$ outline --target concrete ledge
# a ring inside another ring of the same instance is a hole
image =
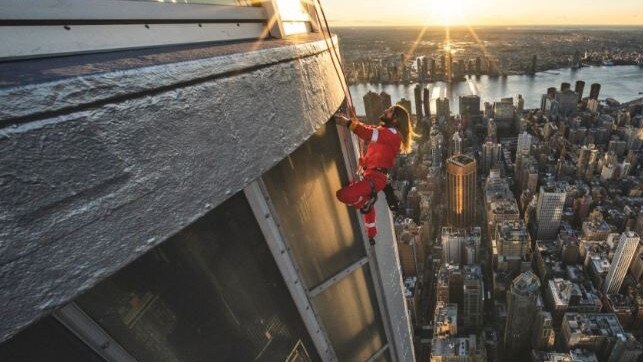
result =
[[[203,215],[240,190],[298,147],[322,124],[328,120],[345,97],[324,40],[273,48],[140,68],[71,77],[42,84],[32,84],[2,89],[0,99],[3,108],[0,120],[21,120],[0,129],[0,231],[0,275],[2,315],[0,322],[0,343],[38,318],[69,301]]]
[[[382,279],[384,298],[391,323],[392,337],[395,348],[396,356],[398,361],[415,361],[415,354],[413,344],[413,333],[405,296],[398,251],[393,220],[384,196],[381,194],[375,205],[377,217],[376,221],[378,233],[377,241],[375,247],[375,255],[377,259],[377,266]]]

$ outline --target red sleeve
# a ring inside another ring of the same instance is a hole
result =
[[[365,140],[366,141],[371,141],[373,135],[374,127],[367,125],[364,124],[360,122],[356,119],[352,119],[351,123],[349,128],[361,139]]]

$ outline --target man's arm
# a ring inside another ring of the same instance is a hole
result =
[[[338,124],[346,126],[352,131],[360,138],[366,141],[377,141],[379,133],[374,127],[361,123],[355,116],[351,119],[343,115],[336,115],[335,119]]]

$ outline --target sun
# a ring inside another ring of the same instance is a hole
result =
[[[431,12],[430,17],[433,23],[437,25],[438,24],[445,26],[458,25],[463,25],[467,23],[468,19],[468,11],[470,7],[468,6],[469,0],[430,0],[430,10]]]

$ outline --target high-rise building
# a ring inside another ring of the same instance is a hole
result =
[[[417,84],[414,89],[415,110],[416,118],[418,122],[422,120],[423,114],[423,102],[422,98],[423,88],[420,84]]]
[[[576,93],[570,90],[570,86],[569,83],[564,83],[565,87],[565,90],[561,90],[561,92],[557,92],[555,97],[558,104],[558,109],[559,115],[566,117],[575,115],[577,111],[578,98]]]
[[[566,196],[565,190],[555,185],[548,185],[546,186],[542,186],[541,185],[536,208],[536,216],[537,230],[536,235],[537,239],[554,239],[557,235],[559,228]]]
[[[553,326],[551,313],[544,311],[539,311],[536,316],[532,336],[532,348],[537,351],[547,351],[553,348],[555,340],[555,332]]]
[[[430,118],[431,114],[431,109],[430,104],[431,100],[430,91],[428,87],[423,88],[423,105],[424,115],[428,118]]]
[[[488,141],[482,145],[481,163],[481,167],[483,174],[489,174],[490,170],[496,167],[500,161],[501,149],[501,144]]]
[[[29,21],[13,23],[15,43],[0,46],[3,74],[21,74],[2,85],[0,125],[1,173],[21,173],[9,182],[1,182],[0,361],[246,361],[261,360],[320,361],[415,360],[410,323],[404,300],[390,214],[383,199],[378,200],[378,244],[370,248],[355,210],[333,198],[358,167],[349,129],[334,126],[333,115],[347,101],[333,59],[338,55],[331,45],[310,32],[296,42],[279,39],[286,36],[280,15],[262,7],[144,1],[110,1],[75,7],[55,0],[42,7],[15,6],[22,19],[37,19],[54,24],[61,14],[84,19],[82,27],[71,26],[70,37],[33,36],[45,30]],[[28,104],[8,117],[20,117],[20,127],[10,127],[3,107],[9,102]],[[217,122],[204,121],[204,115],[216,115]],[[164,33],[166,25],[181,32]],[[275,114],[283,127],[275,130]]]
[[[403,98],[400,100],[395,104],[399,105],[405,109],[410,115],[412,112],[412,106],[411,101],[405,98]]]
[[[612,260],[609,271],[602,288],[604,293],[618,293],[620,289],[621,285],[630,266],[639,244],[640,239],[639,235],[635,232],[629,230],[622,233],[619,240],[617,248]]]
[[[481,112],[481,107],[480,97],[477,95],[468,95],[464,96],[459,96],[459,114],[462,116],[468,115],[469,116],[478,116]]]
[[[518,94],[517,98],[516,107],[516,114],[518,115],[517,119],[520,119],[520,117],[522,114],[524,110],[524,107],[525,101],[521,94]],[[520,129],[516,128],[517,131],[520,131],[518,130]]]
[[[593,143],[589,145],[584,145],[579,148],[576,167],[577,171],[577,176],[583,178],[585,177],[589,168],[591,163],[596,160],[598,151]]]
[[[533,138],[529,133],[525,132],[519,134],[517,142],[517,149],[516,153],[522,155],[529,155]]]
[[[463,245],[464,245],[466,237],[466,229],[450,227],[443,227],[441,232],[442,250],[443,254],[442,259],[444,263],[455,264],[461,264],[462,260]]]
[[[519,261],[524,260],[531,251],[531,240],[527,231],[524,221],[520,220],[512,221],[505,220],[496,224],[496,228],[494,240],[497,247],[498,256],[504,257],[502,259],[509,260],[514,259]]]
[[[450,225],[461,227],[468,227],[474,225],[476,218],[476,196],[477,192],[476,173],[476,161],[470,156],[461,154],[452,157],[447,160],[447,220]]]
[[[463,323],[464,329],[473,332],[477,331],[482,327],[483,321],[483,292],[482,271],[480,265],[465,265],[463,268]]]
[[[387,93],[384,91],[383,91],[379,94],[381,101],[381,102],[383,109],[387,109],[387,108],[391,107],[392,103],[391,96]]]
[[[459,132],[455,132],[453,135],[452,140],[451,151],[452,149],[452,156],[458,155],[462,153],[462,139],[460,136]]]
[[[535,53],[532,57],[531,65],[529,70],[529,74],[534,76],[537,70],[537,56]]]
[[[581,80],[577,80],[579,81],[576,81],[574,91],[577,95],[577,102],[580,102],[582,99],[583,94],[585,85],[585,82]]]
[[[591,86],[589,98],[591,99],[598,100],[599,95],[601,87],[601,85],[597,83],[593,83]]]
[[[380,116],[383,112],[385,108],[383,107],[380,95],[372,91],[368,91],[363,97],[366,119],[367,122],[373,124],[377,124]]]
[[[537,276],[531,271],[527,271],[516,277],[512,282],[507,294],[507,318],[504,336],[503,340],[505,352],[505,358],[512,360],[519,360],[519,357],[530,351],[530,345],[532,334],[532,328],[538,312],[537,305],[540,292],[540,282]]]
[[[450,116],[450,112],[449,99],[445,97],[446,98],[437,98],[436,101],[436,115],[439,119],[445,117],[443,118],[448,119]]]
[[[403,277],[416,277],[420,275],[420,271],[423,270],[424,258],[424,246],[418,231],[420,229],[412,219],[404,219],[400,221],[396,221],[395,226],[398,253]]]
[[[643,277],[643,240],[640,240],[638,246],[630,266],[630,273],[634,278],[636,282],[640,282]],[[643,215],[639,215],[639,218],[643,219]]]
[[[507,97],[509,98],[502,98],[500,102],[493,102],[493,110],[494,120],[498,128],[503,131],[506,131],[512,128],[514,124],[515,109],[513,103],[513,98]]]

